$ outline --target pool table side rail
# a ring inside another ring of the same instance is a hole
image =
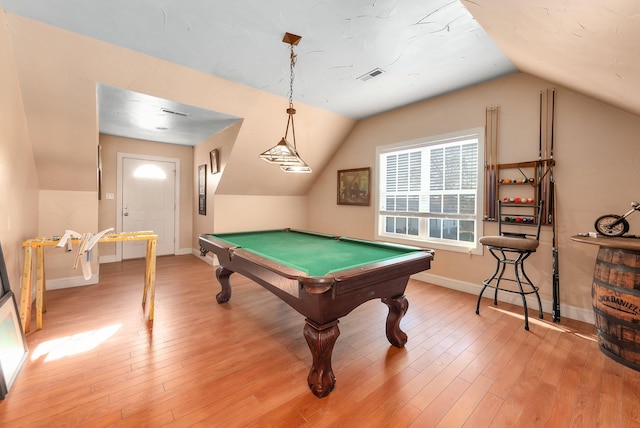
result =
[[[226,241],[214,238],[210,235],[201,235],[199,239],[201,250],[201,254],[210,251],[216,255],[220,267],[224,267],[250,278],[255,281],[260,283],[268,288],[267,283],[276,288],[296,298],[299,298],[300,292],[300,286],[298,278],[306,273],[276,262],[241,248],[238,248]],[[266,274],[270,280],[263,283]],[[331,284],[327,284],[327,289],[331,288]]]
[[[378,241],[373,241],[347,237],[337,237],[335,238],[345,242],[351,242],[365,245],[374,246],[383,246],[399,250],[410,251],[428,251],[432,253],[435,252],[431,249],[421,247],[402,244],[388,242]]]
[[[225,286],[223,282],[228,284],[230,273],[235,272],[248,278],[259,284],[277,296],[299,313],[320,326],[334,321],[346,315],[363,302],[375,299],[392,299],[403,296],[410,275],[429,269],[432,257],[431,251],[420,251],[405,255],[399,264],[393,266],[391,262],[373,264],[369,270],[351,269],[344,272],[345,276],[312,277],[291,275],[291,269],[284,266],[285,273],[279,271],[280,265],[248,251],[231,247],[226,242],[221,246],[215,244],[213,239],[202,239],[201,244],[203,248],[216,254],[220,263],[216,275],[222,286],[222,291],[216,298],[220,304],[228,301],[231,296],[231,287]]]
[[[350,282],[349,287],[336,287],[334,291],[336,295],[353,292],[356,288],[364,288],[368,286],[372,283],[388,280],[399,277],[407,277],[414,274],[428,270],[433,259],[433,252],[429,250],[414,252],[392,259],[388,259],[366,265],[332,273],[328,276],[334,279],[334,283],[346,282]],[[312,292],[309,290],[313,285],[315,278],[300,277],[299,280],[306,292]],[[391,269],[387,268],[393,266]]]
[[[249,250],[246,250],[231,243],[208,234],[200,236],[200,247],[217,254],[219,265],[224,265],[222,261],[231,261],[237,255],[244,257],[268,269],[278,272],[291,279],[296,279],[302,275],[306,275],[306,272],[299,270],[278,262],[264,257]]]
[[[300,285],[306,292],[313,294],[323,293],[329,290],[338,282],[352,281],[349,287],[333,290],[336,295],[344,293],[353,292],[354,289],[366,287],[373,282],[403,276],[407,276],[430,269],[430,264],[433,259],[434,254],[433,250],[404,246],[399,247],[411,251],[405,255],[343,270],[337,270],[323,276],[310,276],[305,272],[236,246],[225,240],[207,234],[200,237],[200,247],[216,254],[219,264],[232,270],[241,259],[261,268],[272,272],[280,277],[279,288],[286,290],[290,294],[297,296],[298,292],[293,290],[293,285],[290,280]],[[369,244],[371,241],[354,240],[354,242]],[[392,270],[387,269],[390,265],[395,265]],[[351,280],[357,278],[356,282]]]
[[[334,235],[317,232],[306,231],[302,230],[287,228],[281,229],[272,229],[256,231],[233,232],[229,233],[209,234],[202,234],[201,237],[214,236],[219,240],[227,242],[233,245],[233,241],[227,241],[223,238],[226,236],[233,237],[233,236],[254,235],[261,235],[270,234],[278,232],[283,233],[295,233],[319,237],[329,239],[337,239],[341,238],[335,235]]]

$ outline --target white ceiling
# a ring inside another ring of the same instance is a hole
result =
[[[297,56],[294,86],[294,100],[357,119],[365,117],[515,72],[515,68],[459,0],[269,0],[135,0],[63,0],[51,1],[29,0],[0,0],[0,5],[7,11],[130,49],[281,96],[289,96],[289,45],[281,41],[286,31],[303,37],[295,49]],[[184,126],[199,132],[192,136],[172,127],[159,133],[157,123],[144,128],[136,117],[142,117],[141,109],[159,111],[157,98],[146,105],[147,96],[115,88],[103,87],[98,89],[101,133],[185,144],[196,144],[202,140],[202,133],[215,132],[227,126],[232,118],[212,112],[200,111],[202,121],[192,121]],[[157,113],[158,119],[179,127],[180,118]],[[177,111],[193,110],[192,106],[179,105],[167,100],[167,109]],[[363,81],[357,78],[377,68],[384,71],[379,76]],[[210,128],[196,126],[211,123]]]
[[[235,123],[240,118],[156,97],[98,83],[97,93],[100,133],[104,134],[172,144],[189,145],[195,145]]]
[[[27,17],[285,97],[289,90],[289,46],[281,42],[283,34],[289,32],[303,36],[295,50],[298,57],[294,90],[294,100],[358,119],[518,71],[525,72],[588,95],[635,114],[640,115],[640,0],[630,0],[232,0],[83,0],[0,0],[0,6],[8,12]],[[126,102],[143,96],[113,88],[113,98],[100,97],[101,128],[106,134],[112,126],[110,118],[134,116],[142,101]],[[232,118],[205,111],[209,115],[203,122],[222,120],[214,129],[225,127]],[[385,73],[364,82],[356,78],[378,67]],[[182,133],[174,142],[189,144],[197,143],[200,135],[187,141]],[[192,107],[168,103],[170,110],[181,111]],[[117,132],[133,132],[135,127],[132,123]]]

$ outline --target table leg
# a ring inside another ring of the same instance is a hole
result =
[[[150,260],[151,242],[149,239],[146,246],[145,263],[145,274],[143,294],[142,303],[142,307],[145,308],[147,299],[150,282]]]
[[[407,335],[400,328],[400,324],[401,320],[408,310],[408,301],[404,295],[400,295],[392,298],[381,298],[382,302],[386,304],[389,308],[386,324],[386,334],[388,339],[391,344],[399,348],[404,347],[407,341]]]
[[[32,290],[31,278],[32,266],[32,248],[29,243],[24,249],[24,257],[21,289],[20,304],[20,316],[23,330],[26,334],[30,331]]]
[[[321,326],[317,325],[307,318],[303,333],[313,357],[313,363],[308,376],[308,384],[314,395],[321,397],[327,396],[334,388],[336,380],[331,365],[331,358],[334,345],[340,333],[338,326],[338,320],[332,322]]]
[[[150,239],[147,241],[145,281],[142,305],[144,309],[146,305],[147,294],[150,294],[149,324],[152,325],[154,318],[155,294],[156,259],[156,245],[157,241],[154,239]]]
[[[44,257],[44,247],[39,245],[36,249],[36,330],[41,330],[43,326],[43,316],[45,289],[45,280]]]
[[[220,265],[216,271],[216,276],[221,286],[221,291],[216,295],[216,299],[219,304],[225,303],[229,301],[231,297],[231,292],[230,277],[234,272]]]

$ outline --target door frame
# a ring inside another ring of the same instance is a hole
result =
[[[116,203],[116,232],[122,232],[123,179],[122,181],[123,159],[130,158],[140,160],[156,161],[173,163],[175,168],[174,193],[174,254],[178,254],[179,250],[179,241],[180,219],[179,215],[180,199],[180,159],[140,154],[117,152],[117,170],[116,175],[117,181],[116,186],[118,195]],[[116,248],[115,261],[122,261],[122,242],[116,242]]]

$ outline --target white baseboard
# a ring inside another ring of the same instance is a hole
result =
[[[192,249],[191,255],[192,254],[201,260],[208,264],[212,266],[218,266],[217,259],[214,253],[208,252],[206,256],[202,256],[200,253],[200,250]]]
[[[478,296],[481,289],[481,285],[457,280],[436,275],[425,272],[421,272],[412,276],[414,279],[440,286]],[[594,318],[593,311],[560,303],[561,319],[564,317],[588,323],[594,324]],[[218,265],[217,258],[210,252],[205,256],[201,256],[199,249],[187,249],[180,249],[180,255],[192,254],[209,265],[214,266]],[[522,301],[520,297],[511,293],[498,293],[498,300],[507,303],[522,306]],[[543,311],[547,313],[552,313],[552,301],[542,300]],[[100,263],[108,263],[117,261],[114,256],[100,257]],[[79,283],[73,281],[74,285],[59,286],[56,288],[63,288],[97,283],[97,278],[95,282]],[[538,303],[528,300],[529,307],[536,307]],[[55,282],[66,282],[70,279],[60,279]],[[56,289],[51,287],[48,284],[47,289]],[[81,280],[84,281],[82,277],[77,277]],[[47,280],[47,284],[51,282]]]
[[[481,290],[481,285],[479,284],[465,282],[435,275],[426,272],[422,272],[412,276],[414,279],[478,296]],[[561,302],[560,309],[561,320],[564,317],[592,324],[594,324],[594,317],[593,312],[594,311],[563,304]],[[521,296],[512,293],[498,293],[498,300],[507,303],[523,307]],[[542,305],[544,313],[552,313],[553,303],[550,301],[542,299]],[[537,302],[527,299],[527,303],[530,308],[537,307]],[[475,308],[470,308],[470,310],[475,310]]]
[[[99,262],[100,264],[117,262],[120,261],[116,256],[117,255],[109,255],[107,256],[100,256],[99,258]]]
[[[100,264],[118,262],[123,261],[115,255],[108,255],[106,256],[100,256],[99,258],[99,262]],[[185,255],[192,254],[194,250],[190,248],[183,248],[178,250],[175,254],[176,255]]]
[[[98,284],[99,280],[99,275],[94,272],[89,280],[85,280],[83,276],[77,276],[64,278],[60,278],[51,280],[46,280],[46,290],[52,290],[75,287]]]

